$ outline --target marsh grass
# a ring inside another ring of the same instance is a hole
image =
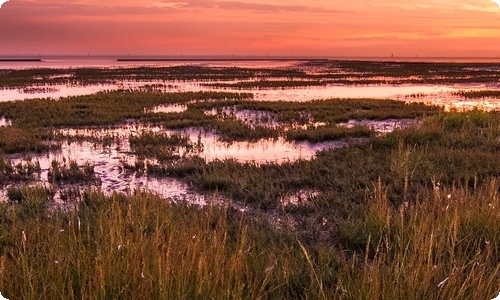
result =
[[[130,146],[139,159],[148,158],[153,158],[162,162],[176,160],[189,156],[196,155],[203,151],[203,144],[200,142],[192,142],[188,136],[177,133],[171,134],[144,132],[138,135],[130,135],[129,140]]]
[[[230,108],[238,110],[246,110],[271,113],[276,116],[276,121],[286,124],[307,124],[311,122],[322,122],[334,124],[351,120],[364,120],[411,119],[438,114],[442,109],[435,106],[428,106],[421,103],[411,103],[407,104],[401,101],[385,99],[327,99],[323,100],[316,100],[304,102],[280,101],[248,101],[242,100],[219,102],[200,102],[189,104],[187,107],[206,110],[215,109],[224,113],[224,108]]]
[[[9,235],[2,248],[2,271],[0,275],[2,294],[11,299],[32,299],[40,297],[54,299],[92,298],[101,299],[131,299],[140,295],[145,298],[165,299],[214,298],[220,299],[268,297],[273,294],[286,296],[282,285],[276,283],[277,259],[288,251],[278,248],[268,251],[267,241],[273,241],[273,231],[255,230],[251,222],[233,211],[219,207],[193,207],[185,203],[173,204],[149,195],[122,196],[117,194],[107,198],[98,193],[87,193],[78,210],[69,212],[53,211],[48,219],[38,214],[28,219],[19,219],[13,212],[14,207],[4,209],[2,228],[9,230]]]
[[[294,129],[287,131],[286,136],[286,140],[303,141],[308,141],[312,143],[317,143],[327,141],[337,140],[349,138],[369,138],[375,136],[375,131],[367,126],[361,125],[357,125],[350,128],[334,125],[330,125],[328,126],[308,127],[305,129]]]
[[[0,74],[0,86],[11,88],[23,88],[41,85],[73,85],[84,86],[93,84],[114,83],[122,81],[158,81],[157,86],[166,81],[170,83],[178,81],[194,81],[202,83],[208,81],[218,81],[213,85],[218,86],[247,88],[258,87],[290,87],[303,86],[307,81],[309,85],[344,84],[389,84],[454,83],[498,82],[499,76],[497,63],[440,63],[408,62],[311,60],[288,68],[248,68],[226,67],[182,66],[148,68],[144,67],[115,69],[99,68],[54,69],[6,70]],[[243,80],[251,82],[231,83],[224,81]],[[151,85],[145,90],[151,90]]]
[[[15,125],[42,127],[97,126],[122,124],[131,119],[145,122],[153,121],[160,116],[169,114],[158,114],[145,112],[154,107],[163,104],[181,104],[193,101],[225,100],[230,99],[246,99],[253,96],[248,94],[205,92],[170,93],[166,94],[158,93],[131,92],[121,90],[112,92],[103,92],[95,95],[68,97],[56,101],[49,99],[38,99],[21,101],[5,102],[0,103],[0,114],[10,120]]]
[[[23,102],[0,103],[0,114],[13,122],[13,126],[4,128],[3,152],[32,151],[31,143],[50,140],[50,135],[41,130],[18,149],[10,150],[6,141],[32,134],[41,128],[119,124],[131,120],[161,124],[170,128],[203,127],[230,133],[231,139],[254,137],[236,118],[205,115],[205,110],[223,111],[224,107],[273,113],[278,122],[289,125],[323,121],[330,130],[337,123],[352,120],[402,118],[423,118],[418,124],[341,148],[321,151],[310,161],[258,164],[224,160],[206,161],[194,155],[155,163],[141,159],[131,168],[146,170],[150,175],[179,177],[196,190],[213,192],[231,200],[235,207],[245,207],[245,212],[219,203],[200,207],[181,201],[173,202],[145,193],[103,195],[100,191],[87,191],[79,195],[76,209],[68,210],[54,204],[51,190],[44,187],[13,186],[7,192],[10,201],[0,203],[0,291],[9,299],[134,299],[138,296],[150,299],[492,299],[500,288],[500,231],[499,222],[500,114],[478,111],[445,113],[438,108],[387,100],[340,99],[302,103],[280,102],[251,102],[247,94],[211,93],[190,93],[168,94],[120,91],[51,101],[42,99]],[[319,68],[343,68],[366,77],[382,74],[399,77],[415,75],[421,80],[478,81],[498,80],[498,72],[483,64],[436,64],[377,62],[315,62]],[[169,147],[191,147],[182,136],[176,137],[144,134],[135,139],[135,152],[154,157]],[[195,68],[153,69],[145,77],[222,79],[227,70]],[[60,182],[94,180],[93,167],[54,161],[51,170],[51,178]],[[2,180],[28,177],[36,171],[36,165],[21,164],[18,168],[4,158],[0,163]],[[89,83],[102,81],[109,72],[83,69],[72,80]],[[180,113],[146,113],[156,105],[185,103],[189,109]],[[315,191],[297,205],[282,205],[283,198],[305,191]],[[110,70],[115,79],[133,77],[138,70]],[[255,72],[236,68],[229,70],[228,76],[254,76]],[[12,85],[34,71],[12,72]],[[50,78],[50,71],[41,71],[40,77]],[[292,76],[309,76],[301,71]],[[262,76],[279,74],[268,72]]]
[[[396,207],[392,206],[388,200],[384,187],[380,182],[375,183],[361,218],[348,220],[341,230],[343,239],[351,249],[358,248],[352,254],[350,261],[342,267],[347,273],[339,272],[339,283],[347,299],[367,299],[382,296],[386,299],[462,299],[466,298],[489,299],[496,295],[499,288],[500,273],[499,262],[499,244],[500,232],[497,225],[499,215],[496,211],[499,203],[498,191],[499,187],[497,180],[493,179],[471,193],[466,188],[440,189],[437,185],[432,192],[419,195],[417,202],[412,202]]]
[[[23,188],[9,192],[12,201],[0,204],[1,290],[9,299],[133,298],[138,294],[146,298],[164,299],[179,298],[264,298],[273,299],[296,298],[332,299],[433,299],[494,298],[500,286],[500,231],[497,226],[500,214],[498,140],[500,133],[500,119],[497,114],[474,111],[466,113],[440,113],[424,119],[420,124],[372,139],[367,144],[353,144],[340,149],[322,151],[312,160],[273,164],[240,163],[233,160],[207,162],[195,156],[146,167],[151,174],[180,177],[195,188],[220,193],[237,203],[249,205],[246,213],[219,204],[197,207],[184,202],[169,202],[152,195],[137,192],[133,195],[116,194],[107,197],[99,192],[84,192],[78,209],[67,211],[47,205],[46,193]],[[316,192],[298,205],[284,207],[281,202],[284,196],[306,190]],[[149,137],[163,147],[169,145],[171,137]],[[175,144],[182,144],[182,137],[175,137]]]
[[[58,147],[58,145],[53,142],[53,135],[50,130],[34,127],[5,126],[6,127],[0,127],[0,151],[7,154],[23,152],[33,152],[38,153],[47,151]]]
[[[63,158],[62,162],[57,160],[52,160],[50,168],[48,174],[48,180],[53,184],[59,185],[64,184],[90,184],[100,186],[102,180],[94,173],[94,166],[88,162],[87,162],[80,167],[75,160]]]
[[[11,183],[20,182],[24,182],[36,179],[40,174],[41,170],[40,166],[39,161],[27,158],[15,164],[9,159],[5,157],[5,155],[0,153],[0,184],[3,185]]]
[[[0,146],[7,152],[36,151],[40,152],[50,150],[50,144],[65,139],[72,141],[83,139],[108,146],[117,141],[114,137],[81,137],[77,136],[67,137],[52,132],[54,128],[109,126],[116,126],[132,122],[160,125],[169,129],[181,129],[196,128],[215,131],[225,141],[256,141],[260,139],[274,139],[284,136],[286,129],[297,125],[307,125],[318,121],[331,125],[327,133],[324,128],[289,135],[290,140],[296,136],[300,140],[306,139],[314,142],[352,136],[356,137],[369,135],[368,131],[360,128],[352,129],[335,129],[335,124],[352,120],[414,119],[438,113],[440,108],[426,106],[422,104],[406,104],[400,101],[367,99],[336,99],[312,101],[302,103],[290,102],[256,102],[251,100],[252,94],[224,93],[218,92],[156,93],[123,91],[104,92],[94,95],[63,98],[59,100],[41,99],[0,103],[0,115],[10,120],[14,126],[0,128]],[[281,125],[273,127],[257,124],[251,124],[237,118],[238,111],[251,112],[258,114],[272,115],[272,121]],[[151,112],[151,108],[168,104],[180,104],[188,106],[185,111],[172,113]],[[231,107],[233,114],[227,114],[224,110]],[[205,111],[215,111],[217,114],[206,114]]]
[[[474,189],[475,185],[497,175],[500,168],[500,160],[498,156],[500,131],[500,119],[498,115],[475,111],[465,113],[443,113],[427,118],[421,123],[382,136],[372,137],[364,143],[354,143],[342,148],[319,151],[311,161],[286,162],[281,164],[271,163],[264,164],[240,163],[233,160],[221,160],[206,162],[200,159],[186,159],[166,164],[149,164],[147,168],[149,173],[158,176],[168,175],[182,178],[198,189],[227,193],[230,198],[266,207],[278,207],[280,198],[288,191],[317,190],[332,196],[325,204],[341,201],[360,203],[371,183],[381,178],[382,182],[388,187],[388,196],[391,202],[399,204],[405,201],[413,201],[420,190],[432,190],[432,181],[449,186],[459,184]]]
[[[482,90],[464,91],[460,90],[462,91],[455,92],[452,94],[468,99],[472,99],[491,98],[496,98],[500,97],[500,91],[496,90]]]
[[[86,192],[77,210],[66,211],[42,208],[26,210],[33,203],[45,203],[44,193],[26,192],[24,202],[0,203],[0,239],[1,259],[0,286],[3,295],[10,299],[71,299],[78,298],[135,299],[139,293],[144,298],[167,299],[215,298],[219,299],[252,298],[282,299],[288,298],[343,299],[455,299],[472,298],[489,299],[497,294],[500,278],[498,265],[500,233],[498,229],[500,201],[498,191],[500,187],[495,178],[471,192],[458,186],[451,189],[438,189],[420,194],[417,202],[394,207],[389,201],[381,181],[373,182],[365,199],[367,205],[344,220],[340,229],[333,228],[336,238],[313,242],[304,235],[278,229],[257,215],[247,215],[223,206],[195,207],[184,202],[174,203],[146,194],[104,196],[97,192]],[[324,215],[327,219],[335,212],[328,210]]]

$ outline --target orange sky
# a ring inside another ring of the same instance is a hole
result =
[[[0,9],[0,55],[25,54],[47,55],[54,54],[167,55],[171,56],[210,55],[305,56],[410,56],[500,56],[500,7],[490,0],[451,1],[445,0],[379,0],[355,0],[351,1],[323,0],[306,1],[302,0],[144,0],[77,0],[73,1],[51,0],[9,0]]]

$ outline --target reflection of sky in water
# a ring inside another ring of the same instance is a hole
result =
[[[189,190],[188,184],[173,178],[157,178],[127,173],[122,167],[122,160],[134,165],[136,158],[130,151],[128,140],[129,135],[138,134],[143,131],[174,133],[177,131],[163,130],[158,127],[144,127],[140,125],[130,125],[112,129],[70,129],[61,131],[68,136],[77,134],[86,136],[101,137],[108,135],[117,137],[121,139],[120,145],[115,144],[110,147],[97,146],[89,142],[83,142],[63,143],[62,150],[41,155],[33,155],[32,158],[38,160],[42,170],[40,182],[48,184],[48,173],[52,160],[62,161],[63,159],[76,161],[79,166],[88,162],[93,165],[95,173],[102,181],[101,189],[106,193],[119,192],[129,192],[137,189],[151,191],[160,195],[165,198],[183,199],[202,204],[205,200],[205,196]],[[204,146],[204,151],[198,155],[208,161],[220,159],[232,158],[242,162],[251,161],[256,163],[293,161],[299,159],[311,159],[318,150],[334,147],[339,147],[345,144],[344,142],[332,142],[316,144],[287,142],[282,139],[271,141],[263,140],[255,143],[245,142],[224,143],[219,141],[216,135],[209,133],[200,133],[194,130],[181,132],[188,135],[193,142],[197,142],[199,137]],[[20,162],[22,158],[16,156],[12,157],[13,164]]]
[[[37,86],[27,93],[21,89],[0,89],[0,101],[6,101],[39,98],[54,98],[92,94],[102,91],[108,91],[120,89],[138,89],[147,84],[161,84],[158,89],[165,92],[209,91],[242,92],[253,92],[255,101],[304,101],[333,98],[388,98],[411,102],[421,102],[443,106],[447,109],[468,109],[477,108],[491,110],[500,108],[500,99],[480,99],[466,100],[451,93],[461,90],[473,90],[498,89],[499,87],[480,84],[470,85],[344,85],[312,86],[295,88],[253,89],[215,88],[203,86],[201,82],[191,81],[145,81],[141,82],[125,81],[116,84],[98,84],[86,86],[48,85]],[[137,134],[144,130],[158,132],[174,133],[176,131],[164,130],[159,127],[146,127],[139,125],[129,125],[113,129],[65,130],[68,135],[80,134],[94,136],[112,135],[121,139],[122,144],[104,148],[87,142],[64,144],[61,151],[44,155],[35,156],[39,161],[42,169],[41,182],[47,182],[47,173],[52,159],[62,160],[63,158],[76,160],[79,165],[89,162],[95,166],[95,171],[102,181],[102,190],[107,193],[115,191],[132,191],[138,189],[153,191],[166,198],[185,198],[194,202],[204,202],[204,196],[188,190],[188,184],[172,178],[158,179],[126,173],[121,167],[121,160],[133,164],[136,158],[130,151],[128,140],[129,134]],[[343,146],[346,142],[332,142],[316,144],[292,142],[288,142],[281,138],[276,140],[263,140],[256,142],[239,142],[225,143],[218,140],[218,136],[212,133],[200,133],[196,130],[182,131],[189,136],[194,144],[200,140],[205,149],[198,155],[208,161],[230,158],[243,162],[250,161],[257,163],[294,161],[298,159],[311,159],[318,150]],[[356,125],[367,125],[380,132],[388,132],[408,125],[395,120],[388,120],[383,122],[364,121],[360,123],[352,121],[341,125],[350,127]],[[126,67],[184,65],[183,62],[157,63],[125,63]],[[186,109],[184,105],[155,107],[154,112],[180,112]],[[39,63],[41,67],[49,67],[60,68],[67,67],[67,61],[54,61]],[[264,63],[248,62],[240,62],[237,67],[271,67]],[[199,63],[191,64],[210,66],[225,66],[225,62]],[[255,116],[236,113],[235,117],[254,120]],[[276,62],[275,67],[290,65],[290,62]],[[0,119],[0,126],[10,125],[8,120]],[[103,61],[96,61],[94,66],[110,67],[110,65],[100,65]],[[17,68],[22,68],[23,63],[19,63]],[[120,67],[120,62],[112,66]],[[38,88],[48,88],[44,92]]]
[[[294,161],[298,159],[311,159],[318,150],[335,147],[345,146],[345,142],[328,142],[316,144],[312,144],[307,142],[288,142],[281,138],[274,140],[262,140],[255,142],[231,142],[231,143],[220,141],[218,135],[211,133],[207,133],[196,130],[187,130],[183,131],[165,130],[156,126],[129,125],[110,129],[74,129],[62,130],[65,135],[79,135],[96,137],[113,136],[121,140],[119,153],[122,159],[126,159],[130,163],[135,162],[135,157],[130,154],[130,149],[128,139],[129,135],[136,135],[142,132],[152,132],[169,134],[178,133],[188,136],[193,143],[200,141],[203,145],[203,152],[197,154],[208,161],[230,158],[242,162],[252,161],[258,163],[273,162],[280,163],[286,161]],[[72,143],[68,153],[69,154],[75,153],[80,155],[84,161],[90,159],[90,153],[86,159],[86,154],[78,150],[78,143]]]
[[[0,62],[0,69],[25,69],[42,68],[57,69],[92,68],[104,68],[108,69],[125,68],[150,67],[162,67],[185,66],[226,67],[255,68],[274,68],[289,67],[298,63],[297,61],[289,60],[260,60],[245,60],[224,61],[206,60],[208,61],[199,60],[195,61],[191,60],[153,61],[117,61],[117,57],[42,57],[42,61],[22,62],[24,61],[6,61]]]
[[[50,98],[57,99],[61,97],[85,95],[93,94],[98,92],[125,89],[137,90],[145,85],[163,84],[159,89],[164,92],[214,91],[237,92],[246,92],[254,94],[254,101],[289,101],[300,102],[320,99],[339,98],[376,98],[383,99],[387,98],[413,102],[421,102],[443,106],[448,109],[452,108],[465,109],[480,108],[490,110],[498,108],[500,104],[500,99],[480,99],[466,100],[452,93],[462,90],[469,91],[474,90],[497,89],[497,86],[473,85],[341,85],[313,86],[292,88],[254,89],[219,88],[205,86],[198,82],[192,81],[182,82],[178,81],[124,81],[118,84],[98,84],[85,86],[73,85],[63,85],[37,86],[37,88],[45,88],[52,89],[45,92],[38,92],[35,88],[32,93],[26,93],[21,89],[0,89],[0,101],[7,101],[40,98]],[[202,82],[206,84],[215,82]]]

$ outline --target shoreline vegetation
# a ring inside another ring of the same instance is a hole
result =
[[[318,61],[326,61],[326,59],[320,59],[322,58],[314,59],[309,58],[277,57],[262,57],[264,58],[256,57],[240,57],[236,58],[232,57],[208,58],[198,58],[190,57],[186,58],[180,57],[175,58],[117,58],[116,61],[143,62],[151,62],[159,61],[157,62],[166,61],[174,61],[201,62],[218,62],[243,61],[243,62],[247,61],[251,62],[260,61]]]
[[[376,61],[332,60],[300,60],[288,67],[268,68],[222,67],[210,67],[196,64],[204,60],[194,61],[195,65],[190,65],[114,68],[79,68],[53,69],[47,68],[25,69],[6,69],[1,71],[0,87],[7,88],[26,88],[27,86],[64,84],[73,85],[83,85],[118,82],[123,80],[138,81],[156,80],[165,81],[191,80],[201,83],[205,81],[217,81],[207,86],[220,87],[250,88],[291,87],[303,86],[307,83],[318,86],[336,85],[397,84],[453,84],[486,83],[497,84],[500,79],[497,62],[470,62],[466,63],[436,62]],[[221,58],[220,62],[228,62],[233,61]],[[258,61],[250,58],[249,62]],[[235,80],[239,82],[230,82]]]
[[[384,99],[329,99],[304,102],[276,101],[253,101],[253,94],[216,92],[169,93],[121,90],[52,100],[46,99],[0,102],[0,114],[10,125],[0,127],[0,181],[9,200],[0,203],[0,291],[7,299],[132,299],[138,296],[148,299],[493,299],[500,289],[500,115],[497,111],[444,111],[442,107]],[[54,159],[49,167],[47,184],[33,184],[34,179],[41,171],[40,164],[29,156],[34,153],[52,153],[60,149],[61,143],[91,141],[98,147],[128,147],[137,160],[117,166],[127,175],[180,180],[205,197],[205,204],[200,205],[178,199],[164,199],[158,195],[139,190],[105,194],[100,188],[100,180],[91,164],[79,164],[70,158]],[[344,141],[343,147],[320,150],[309,160],[258,163],[225,159],[205,160],[199,155],[205,150],[201,140],[193,141],[185,134],[185,130],[209,132],[227,143],[282,139],[315,143]],[[138,131],[125,138],[111,135],[61,135],[61,129],[88,130],[103,128],[119,128],[124,124],[137,124],[159,128],[155,131]],[[381,134],[367,123],[386,121],[404,121],[405,125]],[[226,78],[256,74],[246,69],[230,68],[211,75]],[[409,76],[411,71],[356,64],[355,68]],[[107,80],[105,72],[121,74],[122,70],[88,71],[93,80]],[[470,93],[459,91],[456,96],[474,98],[496,96],[484,91]],[[170,112],[154,112],[155,106],[185,106],[185,110]],[[462,65],[444,64],[440,72],[461,72]],[[203,78],[215,69],[189,68]],[[48,82],[54,71],[30,70],[23,74],[46,73]],[[0,81],[21,82],[19,74],[9,79],[3,74]],[[178,76],[197,76],[180,67]],[[26,158],[21,163],[12,163],[12,154]],[[412,67],[413,72],[428,73],[418,64]],[[64,186],[71,187],[55,198],[56,190]],[[290,71],[263,69],[261,73],[286,72]],[[331,67],[330,62],[318,62],[317,67]]]

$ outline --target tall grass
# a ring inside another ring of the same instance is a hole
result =
[[[250,227],[251,223],[234,212],[224,208],[211,206],[200,208],[185,203],[173,204],[149,195],[124,196],[115,194],[109,198],[97,193],[88,193],[78,210],[68,212],[56,211],[44,211],[37,215],[24,217],[18,214],[19,205],[2,203],[2,252],[0,278],[2,294],[11,299],[82,299],[134,299],[138,297],[148,299],[206,299],[261,298],[276,293],[279,286],[269,285],[275,276],[277,259],[272,251],[282,252],[280,248],[273,249],[269,252],[264,241],[270,241],[273,232],[258,231]]]
[[[376,298],[395,299],[491,299],[500,289],[500,269],[499,258],[500,234],[498,206],[500,204],[498,191],[500,186],[497,179],[493,179],[473,193],[461,188],[440,189],[437,185],[432,193],[419,195],[418,202],[407,203],[399,207],[393,207],[388,200],[381,182],[375,184],[362,217],[356,220],[349,220],[342,229],[344,241],[357,251],[350,252],[339,275],[339,285],[346,299],[371,299]]]
[[[26,200],[18,203],[1,203],[0,208],[0,291],[9,299],[135,299],[139,297],[147,299],[249,299],[491,299],[500,290],[500,229],[497,225],[500,219],[499,181],[492,179],[472,193],[458,186],[453,189],[435,188],[433,192],[419,194],[418,201],[395,207],[389,202],[382,182],[374,182],[365,200],[366,206],[344,222],[335,232],[336,238],[313,242],[304,235],[277,228],[259,214],[251,215],[221,206],[196,207],[183,202],[171,203],[152,195],[138,193],[128,196],[117,194],[108,197],[96,192],[86,192],[77,210],[65,211],[32,204],[47,201],[43,193],[25,191]],[[334,212],[328,211],[326,218]]]

